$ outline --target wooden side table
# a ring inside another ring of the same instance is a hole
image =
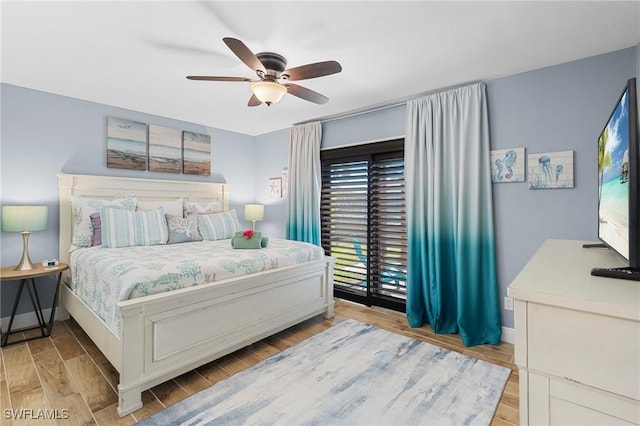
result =
[[[49,336],[52,331],[56,307],[57,305],[62,272],[69,268],[68,264],[62,263],[56,266],[44,267],[39,264],[32,269],[24,271],[14,271],[15,266],[5,267],[0,270],[0,280],[3,282],[21,280],[14,301],[8,327],[6,332],[2,334],[1,347],[7,346],[8,338],[10,334],[39,328],[41,331],[41,336],[37,336],[9,343],[12,344]],[[45,323],[44,315],[42,309],[36,286],[35,279],[41,277],[58,273],[56,288],[52,307],[49,322]],[[30,299],[38,320],[38,326],[30,327],[12,331],[12,327],[17,307],[21,297],[23,289],[26,286]]]

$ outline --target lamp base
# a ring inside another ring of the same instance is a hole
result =
[[[29,256],[28,245],[28,240],[31,232],[22,232],[23,242],[23,252],[22,257],[20,263],[13,270],[18,271],[30,270],[34,268],[34,266]]]

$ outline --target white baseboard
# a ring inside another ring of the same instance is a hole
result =
[[[515,332],[514,328],[502,327],[502,330],[501,341],[507,343],[515,344]]]
[[[38,325],[38,321],[35,312],[28,312],[30,313],[19,314],[15,316],[12,326],[12,330],[16,330],[24,328],[33,327]],[[4,317],[0,319],[0,326],[3,332],[6,332],[9,324],[10,317]],[[51,308],[43,310],[43,315],[46,323],[48,324],[51,312]]]

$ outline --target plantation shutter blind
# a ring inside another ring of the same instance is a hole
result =
[[[403,305],[406,295],[406,219],[404,197],[404,163],[403,140],[391,141],[322,152],[321,237],[323,246],[327,254],[335,257],[334,280],[337,296],[342,291],[365,294],[367,298],[379,296],[400,299]]]
[[[321,221],[322,225],[321,238],[323,247],[337,259],[334,268],[334,284],[347,287],[355,286],[366,292],[367,268],[366,252],[359,251],[367,245],[368,215],[368,162],[364,160],[354,160],[346,162],[328,162],[322,166]]]
[[[399,159],[396,152],[391,154],[375,156],[372,167],[372,183],[371,206],[372,210],[371,233],[372,243],[370,247],[373,263],[371,273],[374,282],[383,283],[377,289],[379,293],[406,298],[406,266],[407,262],[406,249],[407,245],[406,232],[406,220],[404,196],[405,192],[404,171],[404,159],[402,155]]]

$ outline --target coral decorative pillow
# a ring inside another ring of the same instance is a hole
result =
[[[169,235],[167,244],[172,244],[195,241],[202,241],[203,239],[198,230],[197,216],[194,214],[188,214],[185,218],[167,213],[165,215],[167,222]]]
[[[71,198],[71,203],[73,222],[73,234],[71,243],[70,252],[79,248],[91,246],[93,230],[91,222],[90,215],[97,212],[104,207],[120,208],[129,211],[135,210],[137,202],[137,197],[133,196],[124,198],[108,200],[102,199],[95,199],[72,195]]]

